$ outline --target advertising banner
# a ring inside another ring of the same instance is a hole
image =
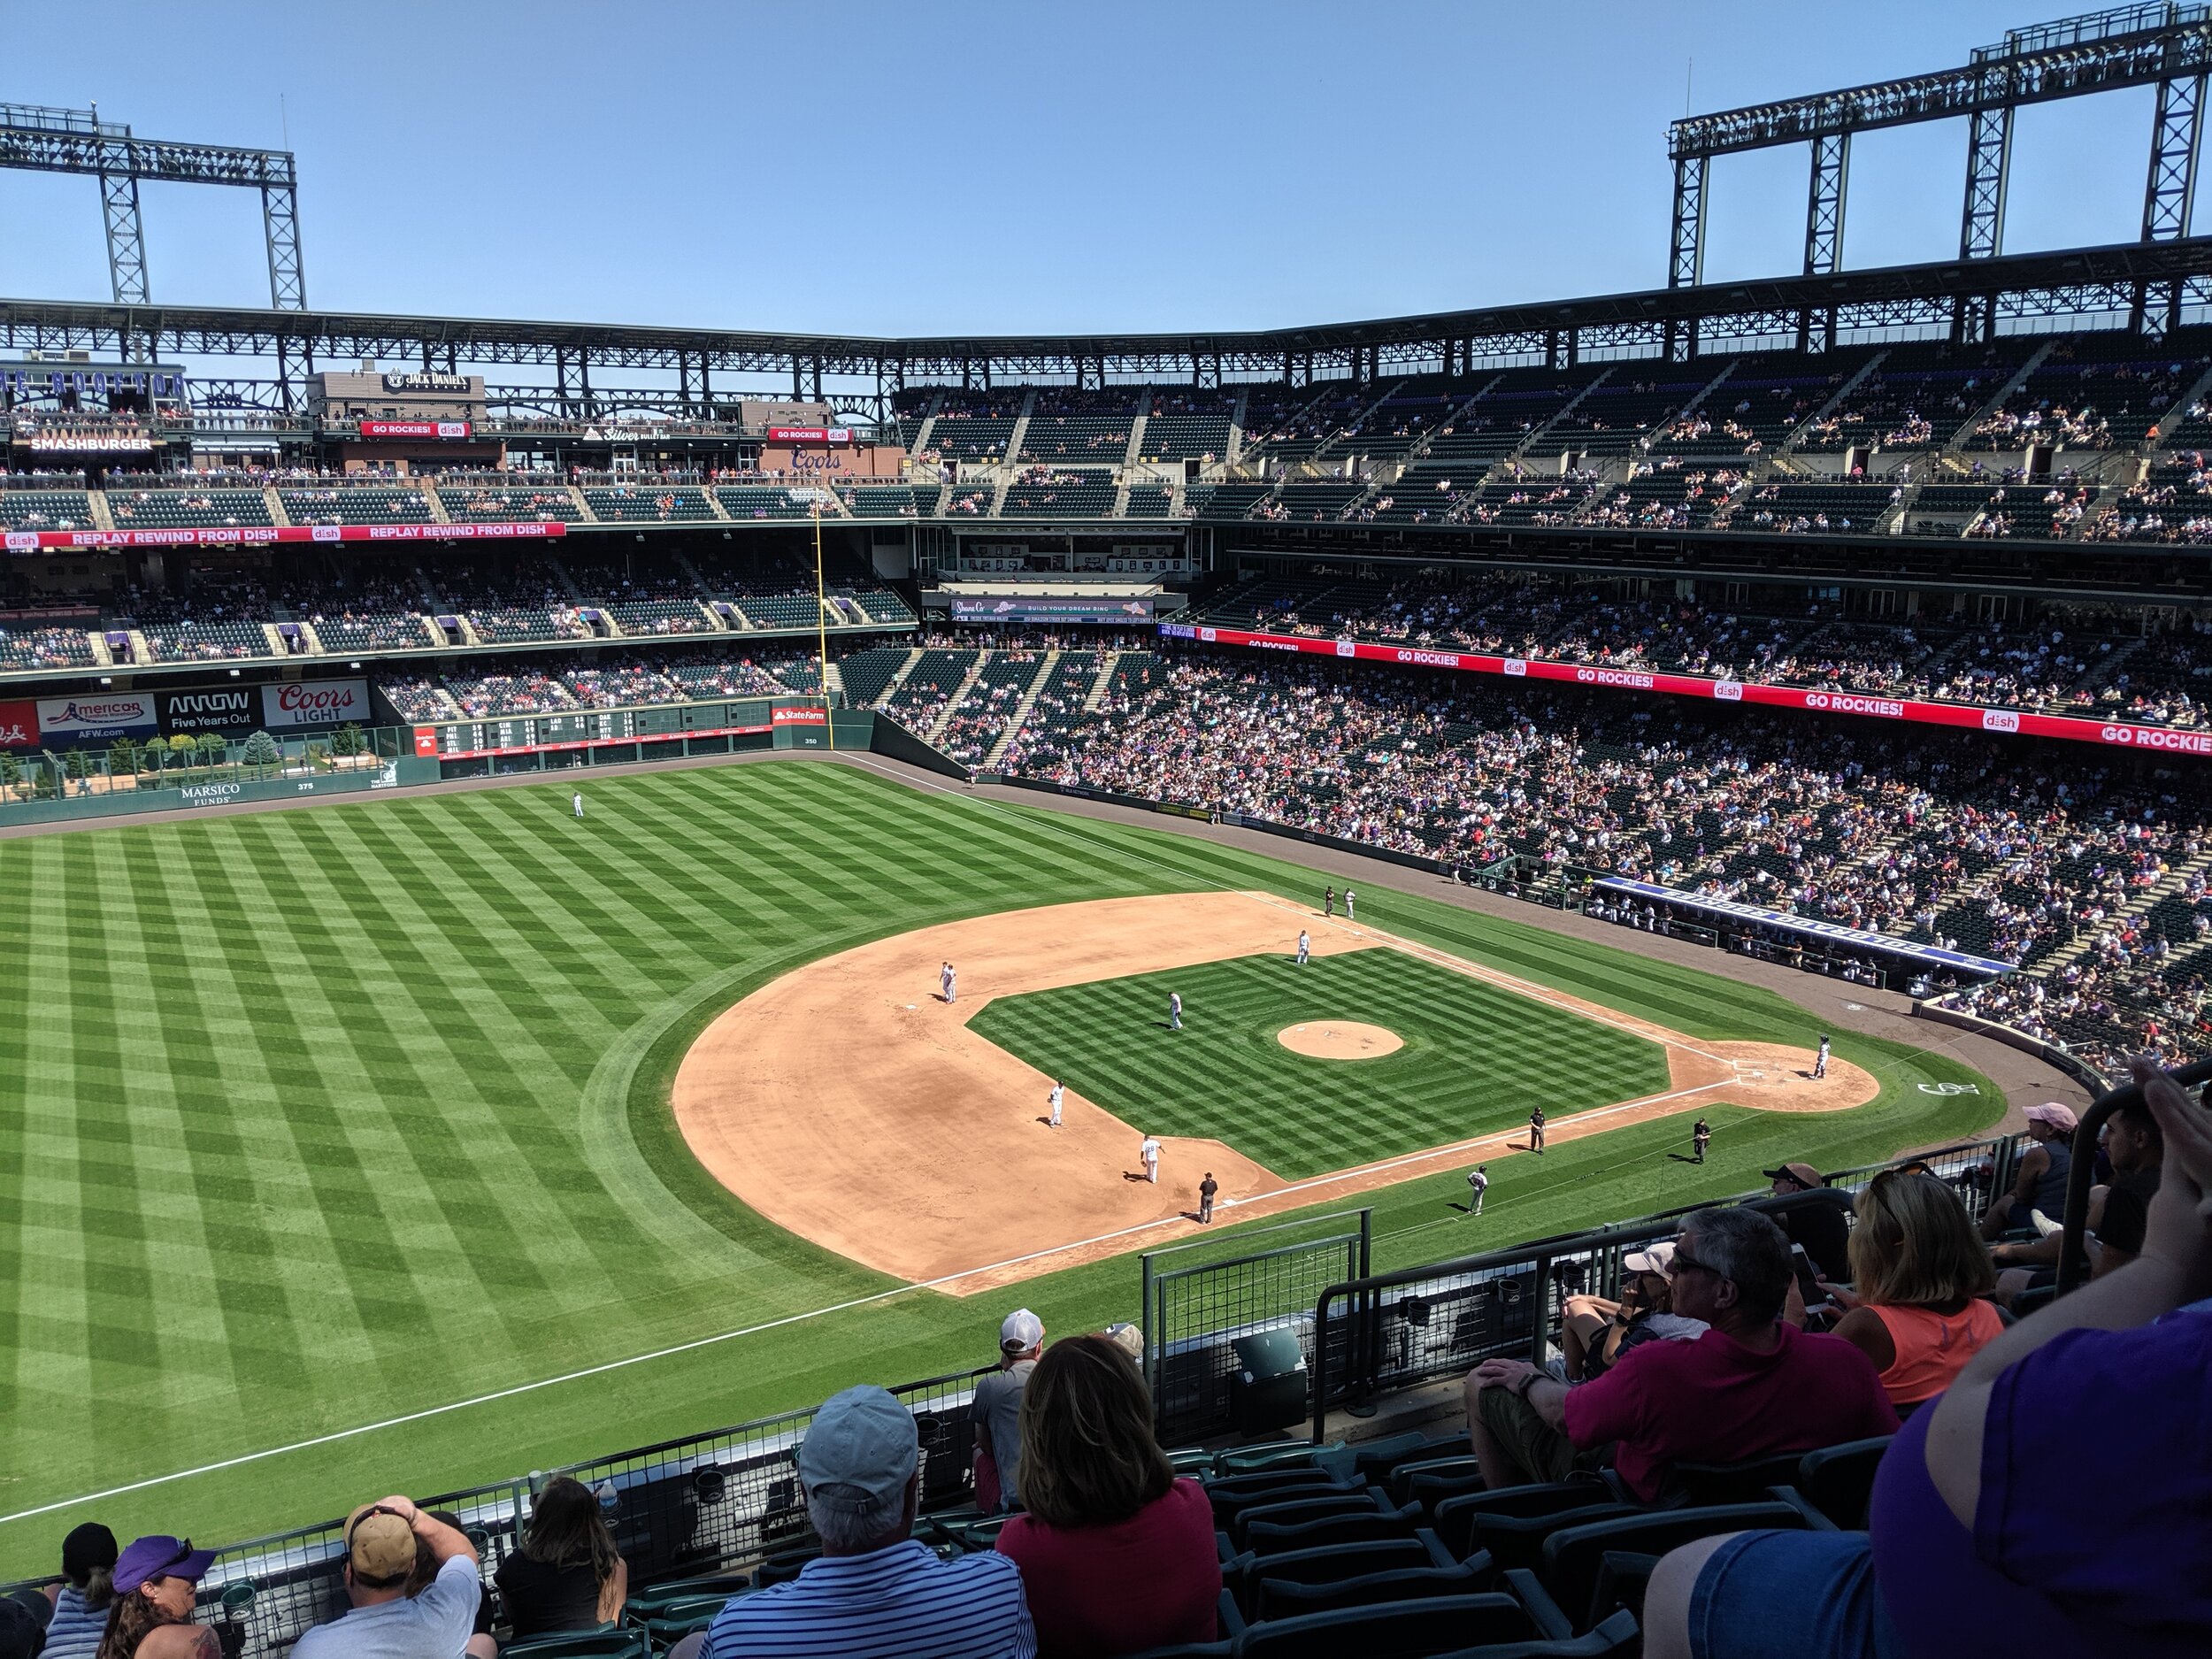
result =
[[[472,424],[465,420],[425,419],[364,419],[359,422],[359,435],[365,439],[408,439],[465,440],[471,436]]]
[[[773,707],[772,713],[772,725],[777,726],[797,725],[823,726],[827,725],[827,711],[819,705],[799,705],[778,704]]]
[[[1816,918],[1801,916],[1732,901],[1682,892],[1655,884],[1608,876],[1593,883],[1595,887],[1693,909],[1712,915],[1779,929],[1842,945],[1878,949],[1890,955],[1988,975],[2011,972],[2015,964],[1919,943]]]
[[[562,522],[499,522],[265,526],[204,526],[128,530],[88,529],[58,532],[8,531],[3,543],[9,553],[30,553],[43,550],[276,543],[497,540],[559,538],[568,527]]]
[[[89,741],[151,735],[157,731],[157,716],[153,697],[142,694],[103,694],[96,695],[40,700],[35,708],[40,741],[65,747],[75,747]]]
[[[1278,634],[1186,624],[1162,623],[1161,635],[1206,643],[1633,690],[1806,710],[1816,714],[1847,715],[2075,741],[2175,754],[2212,756],[2212,732],[1850,693],[1778,687],[1651,671],[1609,668],[1470,652],[1413,649],[1344,640]]]
[[[1110,625],[1145,624],[1154,619],[1156,601],[1152,596],[1109,600],[985,596],[951,599],[950,619],[958,622],[1016,622],[1048,621]]]
[[[163,693],[158,695],[160,729],[172,733],[211,732],[228,733],[248,732],[254,727],[256,704],[251,688],[241,687]]]
[[[853,442],[852,429],[818,426],[771,426],[767,433],[767,442],[778,443],[798,443],[848,445]]]
[[[366,680],[288,682],[261,687],[263,726],[271,732],[367,723],[370,717],[369,687]]]
[[[35,747],[38,740],[38,720],[36,704],[30,700],[0,702],[0,748],[26,749]]]

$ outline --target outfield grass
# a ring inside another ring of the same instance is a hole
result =
[[[1302,967],[1285,956],[1256,956],[993,999],[970,1027],[1146,1133],[1219,1139],[1286,1179],[1299,1179],[1433,1147],[1525,1122],[1536,1103],[1558,1115],[1664,1091],[1670,1079],[1664,1051],[1651,1041],[1386,948],[1314,958]],[[1383,1057],[1351,1062],[1300,1056],[1277,1041],[1286,1025],[1333,1019],[1364,1021],[1395,1032],[1406,1046]],[[1163,1011],[1171,988],[1184,998],[1184,1030],[1168,1031]],[[1549,1057],[1568,1051],[1579,1056],[1575,1074],[1559,1077]]]
[[[50,1569],[59,1537],[80,1519],[222,1540],[326,1517],[365,1496],[470,1485],[809,1402],[855,1379],[894,1382],[984,1362],[1004,1295],[968,1303],[901,1287],[766,1225],[703,1175],[672,1130],[667,1087],[692,1037],[728,1002],[795,964],[882,934],[1021,905],[1220,886],[1310,896],[1313,872],[1193,840],[907,788],[848,768],[800,761],[588,780],[589,819],[567,818],[568,782],[0,841],[0,1574]],[[1843,1034],[1835,1048],[1883,1079],[1881,1098],[1851,1113],[1784,1119],[1715,1110],[1715,1161],[1701,1171],[1670,1163],[1655,1125],[1501,1164],[1483,1220],[1453,1226],[1456,1171],[1374,1194],[1379,1259],[1392,1265],[1740,1189],[1785,1153],[1832,1166],[1970,1132],[1996,1115],[1997,1097],[1921,1095],[1917,1083],[1981,1081],[1950,1060]],[[1703,1036],[1808,1042],[1811,1017],[1767,992],[1374,888],[1377,925]],[[1045,1276],[1020,1294],[1057,1331],[1134,1317],[1138,1271],[1125,1260]],[[319,1442],[86,1505],[65,1500],[301,1442]],[[1564,1080],[1583,1064],[1572,1044],[1541,1057]]]

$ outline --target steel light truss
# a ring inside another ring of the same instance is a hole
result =
[[[2164,3],[2131,5],[2008,33],[2001,43],[1977,50],[1962,67],[1686,119],[1670,127],[1670,153],[1677,166],[1670,243],[1669,286],[1691,286],[1701,280],[1709,165],[1713,157],[1797,142],[1814,147],[1805,244],[1805,271],[1812,274],[1839,268],[1849,141],[1853,133],[1964,116],[1970,119],[1967,182],[1962,221],[1962,257],[1987,258],[2001,254],[2014,111],[2025,105],[2145,85],[2159,87],[2142,235],[2147,241],[2186,237],[2206,77],[2212,69],[2212,5]]]
[[[93,175],[101,184],[113,296],[119,303],[145,304],[150,296],[137,187],[146,180],[249,187],[262,192],[273,307],[297,311],[305,306],[296,208],[296,167],[291,152],[138,139],[126,125],[101,121],[90,111],[0,104],[0,168]]]

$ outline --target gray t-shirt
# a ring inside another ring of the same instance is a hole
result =
[[[1001,1481],[1002,1505],[1008,1508],[1018,1502],[1019,1423],[1021,1402],[1026,1383],[1036,1364],[1034,1360],[1022,1360],[1007,1369],[987,1375],[976,1386],[970,1415],[989,1436],[991,1451]]]
[[[482,1587],[476,1563],[464,1554],[446,1560],[433,1582],[416,1596],[352,1609],[335,1621],[309,1629],[293,1646],[292,1659],[459,1659],[472,1632]]]

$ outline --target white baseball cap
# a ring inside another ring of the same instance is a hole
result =
[[[1042,1341],[1044,1332],[1041,1322],[1034,1313],[1025,1308],[1017,1310],[1005,1318],[1001,1326],[1002,1351],[1010,1354],[1025,1352],[1035,1348]]]

